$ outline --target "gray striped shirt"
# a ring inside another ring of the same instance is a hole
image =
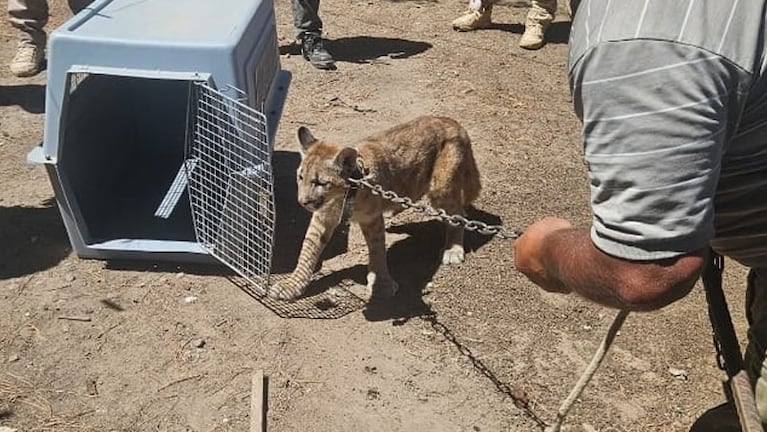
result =
[[[593,213],[592,238],[597,247],[614,256],[641,260],[673,257],[711,244],[715,249],[751,267],[767,267],[767,63],[766,0],[583,0],[574,19],[570,43],[570,82],[576,111],[582,121],[585,156],[589,169]]]

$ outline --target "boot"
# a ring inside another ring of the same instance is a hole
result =
[[[452,23],[453,29],[457,31],[472,31],[477,29],[488,28],[491,24],[492,4],[478,10],[469,10],[463,15],[455,19]]]
[[[44,47],[39,46],[31,42],[20,42],[15,55],[9,65],[11,72],[18,77],[28,77],[33,76],[40,72],[42,68],[45,54]]]
[[[324,47],[323,40],[319,35],[311,33],[307,33],[302,36],[301,47],[303,57],[311,63],[315,67],[319,69],[333,69],[335,66],[335,61],[329,52]]]
[[[525,25],[525,30],[519,42],[519,46],[525,49],[536,50],[542,47],[545,43],[545,33],[553,19],[553,14],[539,6],[534,4],[528,13]]]

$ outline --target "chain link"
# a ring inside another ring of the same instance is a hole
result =
[[[367,187],[374,194],[379,195],[387,200],[398,204],[407,209],[411,209],[431,217],[435,217],[453,226],[463,226],[465,230],[476,232],[480,234],[491,236],[495,236],[501,239],[517,239],[522,235],[523,231],[519,229],[510,230],[501,225],[490,225],[482,221],[472,220],[468,219],[461,215],[450,215],[444,209],[434,208],[428,205],[414,202],[408,197],[401,197],[393,191],[383,189],[380,185],[372,183],[363,177],[359,179],[349,178],[348,181],[354,185]]]

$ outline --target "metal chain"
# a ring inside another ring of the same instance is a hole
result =
[[[371,190],[373,194],[378,195],[407,209],[412,209],[427,216],[436,217],[449,224],[455,226],[463,226],[465,230],[476,232],[484,235],[495,236],[502,239],[517,239],[522,235],[523,231],[519,229],[510,230],[501,225],[490,225],[482,221],[472,220],[468,219],[461,215],[450,215],[444,209],[434,208],[428,205],[414,202],[408,197],[401,197],[393,191],[383,189],[380,185],[372,183],[363,177],[359,179],[349,178],[348,181],[353,184],[359,186],[363,186]]]

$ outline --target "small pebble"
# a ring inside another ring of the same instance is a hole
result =
[[[65,279],[66,279],[67,282],[72,282],[76,280],[76,276],[72,274],[68,274],[70,275],[67,275]]]
[[[197,348],[201,348],[205,346],[206,342],[205,340],[201,338],[196,338],[198,339],[194,339],[191,341],[191,345]]]
[[[686,370],[670,367],[668,370],[670,374],[677,378],[682,380],[686,380],[688,376],[688,372]]]
[[[380,392],[375,388],[371,388],[367,390],[367,399],[370,400],[376,400],[380,398]]]
[[[18,355],[17,354],[13,354],[8,357],[8,363],[10,363],[18,361],[20,359]]]
[[[184,298],[184,302],[188,304],[194,303],[197,302],[198,298],[199,297],[193,296],[188,296]]]

